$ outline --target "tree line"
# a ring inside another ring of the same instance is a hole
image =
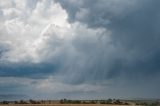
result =
[[[67,99],[55,100],[35,100],[29,99],[31,100],[27,100],[11,101],[1,101],[0,104],[111,104],[115,105],[113,104],[118,105],[130,105],[131,101],[130,102],[126,100],[114,99],[98,100],[71,100]],[[139,103],[138,101],[134,101],[134,100],[131,102],[138,106],[160,106],[160,102],[159,100],[151,102],[147,102],[139,100]]]
[[[123,102],[118,99],[114,99],[100,100],[73,100],[61,99],[60,102],[62,104],[111,104],[124,105],[129,105],[129,103],[127,102]]]

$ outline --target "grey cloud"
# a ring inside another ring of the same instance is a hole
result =
[[[129,67],[129,65],[132,65],[133,65],[135,69],[138,63],[139,63],[142,68],[140,68],[144,73],[146,69],[142,69],[146,67],[150,68],[149,64],[153,64],[157,63],[158,58],[159,57],[155,55],[159,53],[159,32],[158,28],[159,24],[159,9],[158,4],[159,6],[159,1],[149,1],[151,0],[143,1],[138,1],[132,2],[128,0],[118,1],[109,1],[111,0],[105,1],[94,1],[86,0],[88,1],[83,1],[84,4],[74,7],[74,2],[66,2],[64,1],[60,2],[64,8],[68,11],[69,15],[70,15],[69,20],[82,22],[93,28],[98,27],[103,27],[110,30],[112,32],[111,36],[112,44],[110,44],[118,50],[116,51],[122,51],[124,55],[120,55],[117,57],[121,57],[124,61],[120,59],[119,65],[122,67]],[[90,41],[86,41],[86,45],[85,42],[86,38],[84,38],[81,43],[84,44],[79,47],[77,47],[75,43],[76,48],[82,48],[81,52],[82,51],[86,51],[99,50],[99,52],[102,48],[103,50],[108,49],[107,46],[102,47],[101,45],[101,48],[96,48],[93,46],[89,47],[87,47]],[[77,13],[80,12],[81,8],[88,10],[90,12],[81,20],[79,20],[75,18]],[[109,21],[110,22],[104,25],[100,21],[97,22],[98,18],[99,19],[103,19],[107,21]],[[159,69],[159,67],[154,67],[153,65],[152,69],[156,68],[155,70]],[[104,51],[101,53],[106,53],[110,50],[106,50],[106,52]],[[128,62],[128,66],[123,62]],[[76,10],[76,12],[72,11],[72,9]],[[115,6],[119,6],[117,8],[113,7]],[[100,44],[96,44],[96,46],[101,44],[99,43]],[[115,13],[118,11],[120,13]],[[112,56],[114,60],[114,55]],[[153,59],[156,57],[157,59]],[[115,63],[117,62],[113,62],[113,64]],[[129,62],[131,62],[131,64],[129,64]],[[132,62],[131,61],[134,61],[134,63]],[[96,58],[99,59],[99,57]],[[96,21],[97,23],[95,24]],[[92,47],[94,48],[93,50]],[[117,68],[120,69],[122,68]],[[128,70],[131,68],[127,69]],[[150,70],[151,72],[151,67]]]
[[[79,23],[79,27],[74,27],[73,32],[65,34],[67,35],[74,34],[73,38],[69,40],[57,40],[56,36],[51,37],[44,43],[46,43],[45,47],[41,50],[39,52],[43,58],[41,63],[37,64],[31,63],[27,63],[8,65],[4,66],[3,63],[0,67],[0,76],[6,76],[23,77],[44,79],[49,76],[53,76],[56,80],[56,81],[71,85],[88,84],[96,84],[103,85],[107,88],[102,90],[103,94],[99,93],[95,94],[97,97],[101,95],[105,97],[105,95],[109,94],[113,96],[119,95],[120,96],[132,97],[139,96],[154,97],[158,97],[159,93],[158,87],[160,87],[158,84],[160,80],[159,78],[160,72],[160,60],[159,55],[160,51],[159,44],[159,28],[160,24],[159,18],[160,14],[158,10],[159,10],[159,1],[157,0],[153,1],[149,0],[144,1],[117,0],[84,0],[76,2],[72,0],[67,1],[63,0],[62,1],[58,1],[67,12],[69,16],[68,19],[70,23],[74,26],[74,24]],[[67,93],[59,94],[60,95],[68,95]],[[146,94],[146,92],[152,92],[153,94],[150,93]],[[59,51],[55,53],[56,49]],[[46,76],[45,78],[42,76]],[[133,91],[132,93],[129,91]]]
[[[140,6],[141,3],[146,3],[142,1],[133,0],[135,1],[125,0],[120,0],[122,1],[116,0],[100,0],[102,1],[96,0],[84,0],[80,1],[80,3],[75,2],[75,0],[69,0],[68,2],[64,0],[60,1],[57,2],[60,2],[62,6],[69,14],[69,19],[67,19],[71,22],[74,22],[79,21],[83,23],[88,24],[88,26],[93,27],[106,27],[109,23],[113,23],[111,21],[112,18],[116,17],[121,18],[125,16],[128,13],[133,11]]]
[[[47,76],[55,73],[56,73],[56,70],[58,70],[58,65],[54,65],[52,62],[52,64],[48,63],[44,63],[34,64],[26,63],[26,62],[24,63],[1,63],[0,68],[0,76],[3,77],[23,77],[35,79],[43,79],[47,77],[49,77]]]
[[[81,54],[74,57],[76,59],[72,59],[67,66],[66,70],[74,70],[72,71],[66,71],[67,76],[71,76],[66,81],[64,77],[64,81],[75,84],[84,83],[102,83],[100,81],[113,80],[112,85],[105,85],[110,87],[108,89],[113,89],[116,85],[118,89],[111,90],[105,90],[112,92],[113,96],[115,91],[120,95],[124,95],[117,92],[120,91],[125,92],[129,95],[142,97],[145,96],[153,97],[157,97],[159,93],[159,85],[160,79],[157,77],[160,75],[159,54],[160,49],[159,46],[159,25],[160,27],[159,20],[159,1],[137,1],[134,5],[123,4],[127,7],[121,7],[125,9],[118,14],[117,14],[110,10],[107,10],[108,7],[100,8],[93,8],[97,3],[93,2],[89,4],[87,0],[83,5],[79,4],[75,5],[64,1],[61,3],[64,9],[66,9],[69,14],[69,21],[72,23],[77,22],[81,22],[85,24],[90,28],[105,28],[111,32],[110,36],[110,40],[108,43],[107,38],[108,34],[104,33],[102,42],[101,38],[98,33],[96,37],[92,36],[91,38],[86,34],[83,35],[81,34],[75,38],[73,42],[73,47]],[[81,11],[81,8],[83,8],[85,13],[85,17],[80,19],[79,17],[77,20],[76,14]],[[105,19],[106,23],[100,20],[98,19]],[[125,91],[123,88],[124,86],[128,86]],[[102,1],[96,1],[103,5]],[[68,75],[67,72],[73,73]],[[107,3],[109,1],[103,1]],[[147,92],[153,92],[151,93],[145,93]],[[133,93],[130,92],[132,89]]]

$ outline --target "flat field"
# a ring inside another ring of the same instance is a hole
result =
[[[0,105],[0,106],[131,106],[131,105],[109,105],[109,104],[6,104],[6,105]],[[133,105],[132,106],[133,106]]]

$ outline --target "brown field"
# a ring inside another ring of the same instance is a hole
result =
[[[0,106],[131,106],[131,105],[109,105],[109,104],[6,104],[6,105],[0,105]],[[132,106],[133,106],[133,105]]]

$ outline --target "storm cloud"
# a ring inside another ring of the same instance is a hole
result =
[[[133,0],[82,0],[78,1],[72,0],[39,0],[41,1],[33,0],[7,0],[0,3],[0,78],[1,80],[0,93],[5,94],[14,94],[29,95],[30,97],[47,98],[107,98],[111,97],[134,98],[159,98],[160,68],[160,42],[160,33],[159,29],[160,23],[159,0]]]

